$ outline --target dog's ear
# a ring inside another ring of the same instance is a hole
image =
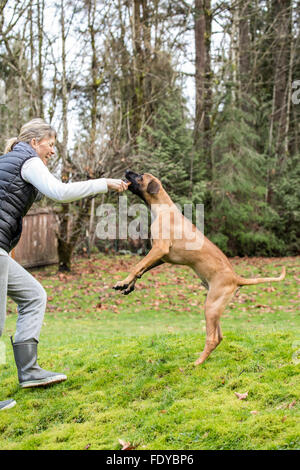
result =
[[[147,188],[147,192],[150,194],[156,194],[158,193],[160,189],[160,185],[155,180],[151,180],[148,185]]]

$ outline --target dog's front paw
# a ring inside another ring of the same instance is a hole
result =
[[[124,281],[120,281],[116,283],[113,287],[113,289],[118,290],[124,290],[128,288],[128,283]]]
[[[131,293],[135,288],[135,283],[133,282],[134,283],[130,284],[127,288],[122,291],[123,296],[124,295],[127,295]]]

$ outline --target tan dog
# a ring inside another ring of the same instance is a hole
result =
[[[197,365],[203,363],[210,354],[218,345],[222,339],[220,324],[220,318],[222,313],[237,289],[241,286],[283,280],[285,276],[285,267],[278,278],[264,278],[244,279],[235,273],[228,259],[220,249],[209,240],[187,219],[180,212],[163,188],[159,180],[152,175],[146,173],[140,175],[128,170],[125,177],[130,183],[129,190],[143,199],[149,207],[154,217],[151,227],[152,249],[132,270],[126,278],[115,285],[113,289],[122,290],[125,295],[130,293],[134,288],[135,282],[147,271],[165,262],[189,266],[195,271],[208,291],[205,306],[206,330],[206,341],[204,350],[195,363]]]

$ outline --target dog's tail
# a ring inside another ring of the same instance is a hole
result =
[[[261,283],[272,282],[276,282],[280,281],[284,279],[286,274],[286,268],[284,267],[283,266],[281,274],[279,277],[261,278],[254,278],[246,279],[242,277],[238,276],[236,276],[237,278],[237,282],[239,286],[248,285],[253,285]]]

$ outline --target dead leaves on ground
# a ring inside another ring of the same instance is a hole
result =
[[[121,439],[118,440],[122,448],[121,450],[133,450],[137,448],[139,446],[137,445],[132,444],[129,442],[127,442]]]
[[[248,396],[248,391],[244,393],[241,393],[235,392],[236,397],[240,400],[243,400],[247,398]]]
[[[124,259],[120,256],[104,256],[100,254],[94,254],[89,258],[75,256],[72,265],[72,271],[68,273],[54,272],[52,267],[50,275],[48,270],[38,270],[35,276],[40,280],[47,279],[45,287],[59,293],[72,290],[71,308],[70,313],[75,313],[81,306],[76,304],[75,298],[90,295],[93,299],[87,313],[95,312],[97,314],[107,311],[118,314],[122,311],[119,307],[126,301],[119,293],[112,290],[112,285],[126,275],[130,270],[142,257],[133,255]],[[196,275],[190,270],[182,271],[182,266],[166,264],[148,273],[144,281],[138,281],[135,288],[136,292],[143,291],[143,297],[148,307],[157,312],[169,308],[176,311],[191,313],[202,311],[205,298],[205,291]],[[297,298],[290,299],[290,305],[268,305],[267,295],[274,296],[278,290],[278,286],[267,285],[249,293],[241,291],[228,306],[229,307],[223,318],[230,317],[230,310],[240,310],[242,315],[247,314],[249,318],[256,315],[277,313],[282,310],[293,312],[296,308]],[[246,258],[234,258],[230,260],[232,264],[238,266],[238,270],[245,277],[254,277],[261,274],[268,275],[275,275],[278,267],[289,262],[289,258]],[[56,307],[50,303],[54,298],[49,291],[49,310],[68,312],[68,309]],[[296,268],[293,264],[296,260],[292,257],[288,269],[291,278]],[[165,288],[166,286],[175,287],[171,297]],[[144,301],[135,297],[135,302],[137,306]],[[161,279],[158,273],[164,273],[165,278]],[[258,274],[253,272],[253,267],[259,270]],[[154,288],[156,297],[151,294]],[[283,293],[283,286],[279,292]]]
[[[277,410],[283,409],[287,409],[291,410],[297,404],[297,400],[294,400],[290,403],[284,403],[280,405],[275,409]],[[241,393],[235,392],[235,396],[240,400],[246,400],[248,397],[248,391],[244,393]],[[255,410],[253,410],[249,412],[254,416],[260,413],[258,412],[260,411]],[[282,420],[280,421],[285,422],[287,418],[286,414],[282,419]]]
[[[282,409],[291,409],[297,404],[297,400],[294,400],[290,403],[284,403],[280,405],[276,408],[277,410]]]

